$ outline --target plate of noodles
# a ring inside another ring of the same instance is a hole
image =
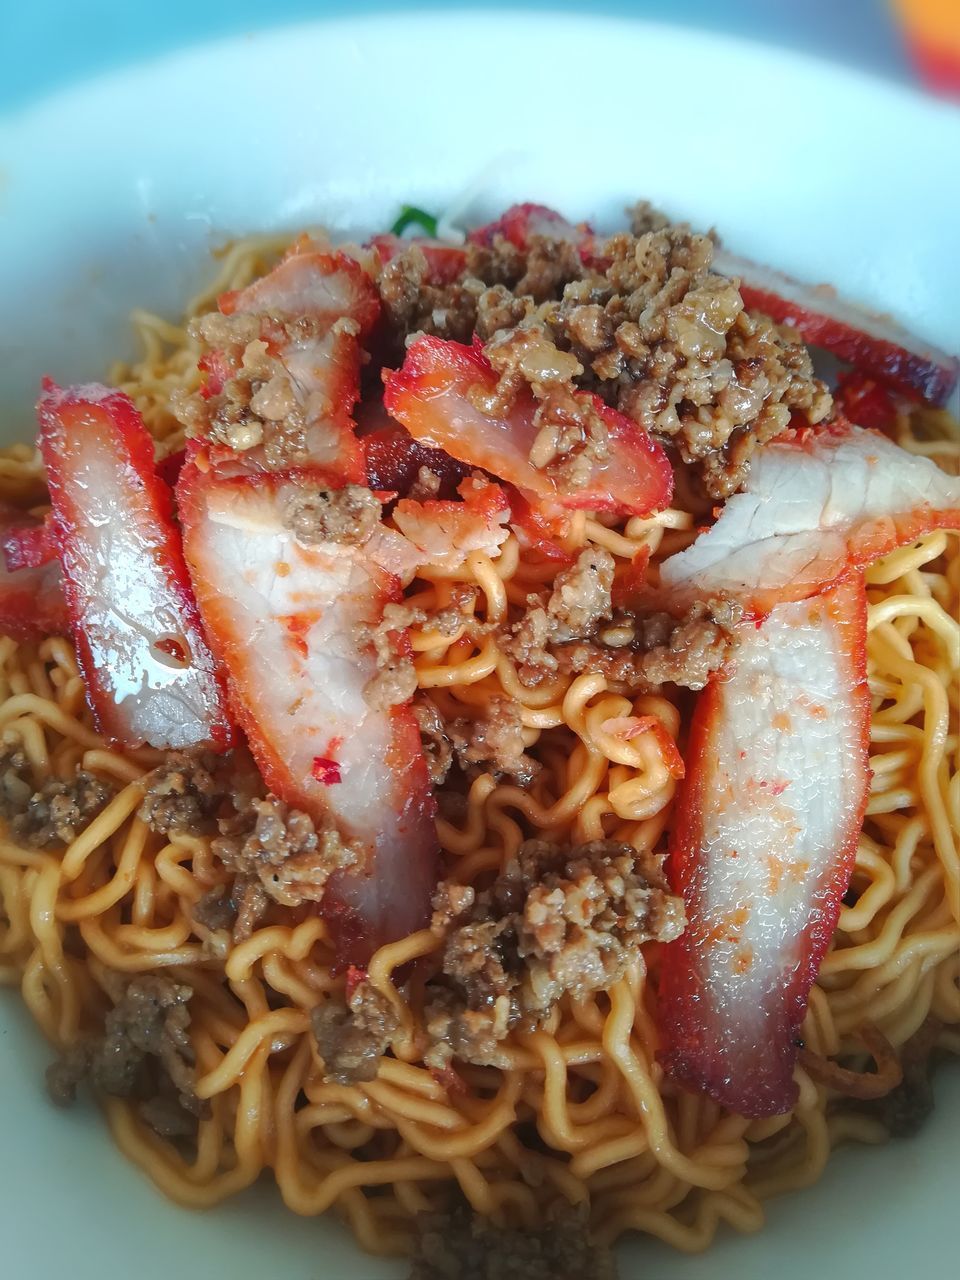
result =
[[[498,14],[342,20],[218,44],[83,85],[0,123],[0,296],[0,975],[0,1087],[6,1104],[0,1195],[7,1262],[19,1274],[104,1274],[552,1280],[825,1273],[888,1276],[951,1256],[960,1010],[959,728],[960,444],[956,415],[960,115],[847,71],[743,43],[621,21]],[[575,93],[558,84],[576,50]]]

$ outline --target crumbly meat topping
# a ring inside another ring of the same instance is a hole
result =
[[[743,617],[743,607],[732,597],[717,597],[692,604],[685,616],[679,620],[668,614],[652,615],[640,621],[636,643],[642,651],[641,668],[644,678],[651,686],[672,683],[695,690],[702,689],[712,675],[722,667],[729,652],[733,631]]]
[[[327,881],[334,872],[358,864],[359,852],[333,829],[318,830],[309,816],[271,795],[245,802],[235,817],[219,820],[220,835],[212,841],[212,851],[228,870],[249,881],[257,880],[269,898],[288,907],[321,900]]]
[[[174,391],[170,407],[190,438],[202,438],[240,453],[262,446],[269,466],[282,467],[305,456],[305,421],[287,372],[278,357],[271,355],[257,316],[245,314],[226,316],[213,312],[197,318],[188,327],[189,334],[207,352],[214,350],[221,388],[215,393]],[[284,323],[278,319],[275,324],[282,329]]]
[[[476,1062],[497,1064],[499,1044],[514,1026],[535,1026],[565,993],[580,994],[607,988],[621,977],[642,945],[652,939],[668,941],[679,936],[684,924],[682,901],[670,894],[658,859],[613,840],[594,841],[575,848],[531,839],[520,846],[516,858],[486,891],[446,882],[437,890],[432,928],[443,936],[441,979],[428,989],[425,1027],[430,1044],[426,1059],[432,1065],[446,1065],[453,1056]]]
[[[229,931],[234,944],[239,944],[251,935],[266,913],[271,900],[259,877],[235,874],[228,883],[215,885],[201,896],[194,905],[192,911],[194,922],[211,932]]]
[[[377,283],[390,341],[390,354],[395,359],[402,358],[404,343],[408,335],[423,332],[469,341],[476,324],[477,301],[484,288],[483,283],[465,271],[462,279],[452,284],[437,286],[430,283],[430,268],[424,252],[414,244],[402,250],[380,269]]]
[[[474,617],[472,609],[477,597],[476,589],[471,585],[464,584],[453,588],[451,603],[432,613],[405,602],[392,602],[385,605],[381,621],[362,635],[360,640],[372,642],[378,670],[364,690],[364,698],[372,708],[377,709],[409,702],[417,690],[417,677],[410,652],[398,643],[398,639],[409,627],[424,626],[450,639],[463,630],[477,636],[487,628]]]
[[[214,818],[228,791],[217,768],[219,761],[209,752],[200,750],[168,751],[162,764],[150,772],[143,780],[144,798],[137,815],[155,831],[164,835],[188,834],[193,835],[205,834],[216,830]]]
[[[379,269],[377,284],[383,308],[391,355],[401,357],[405,342],[418,333],[427,333],[468,343],[475,331],[485,340],[501,329],[511,328],[530,315],[536,306],[560,295],[567,284],[583,275],[579,254],[574,245],[542,236],[531,236],[529,247],[521,253],[510,241],[498,235],[492,245],[466,244],[464,269],[454,281],[440,285],[432,283],[429,260],[420,247],[412,243]]]
[[[36,848],[50,849],[68,845],[74,840],[81,829],[104,807],[114,794],[114,788],[86,770],[78,769],[71,780],[47,779],[38,790],[33,784],[31,767],[25,753],[18,748],[7,748],[0,755],[0,816],[7,821],[12,838]]]
[[[638,618],[630,617],[614,618],[612,625],[582,639],[558,641],[545,622],[543,610],[531,609],[514,627],[514,636],[503,644],[518,663],[518,676],[523,683],[533,687],[557,673],[601,673],[614,685],[629,693],[650,692],[667,683],[700,691],[727,660],[734,629],[742,617],[742,607],[730,597],[720,597],[693,603],[681,619],[663,612]]]
[[[211,931],[232,930],[237,918],[237,908],[233,898],[231,884],[217,884],[203,894],[193,906],[192,913],[194,922]]]
[[[370,1081],[377,1076],[380,1062],[400,1024],[394,1006],[367,980],[358,983],[344,1000],[331,998],[312,1010],[311,1025],[324,1066],[324,1079],[335,1083],[352,1084]]]
[[[586,263],[570,241],[535,235],[524,252],[497,234],[490,246],[467,245],[464,272],[449,285],[430,285],[427,257],[414,246],[398,255],[381,273],[380,290],[388,317],[401,336],[423,331],[468,342],[474,331],[489,345],[488,353],[501,375],[495,406],[501,413],[524,386],[541,400],[537,454],[547,466],[564,468],[568,483],[583,477],[592,448],[603,450],[605,437],[595,421],[583,422],[584,390],[594,392],[676,450],[681,460],[698,474],[709,497],[723,499],[743,484],[752,450],[784,429],[796,411],[815,424],[829,416],[833,403],[825,385],[814,377],[808,351],[796,335],[745,309],[736,283],[712,272],[713,240],[667,221],[648,206],[636,206],[632,230],[596,241]],[[558,371],[545,382],[542,371]]]
[[[402,632],[395,622],[387,619],[386,612],[380,624],[370,630],[376,662],[376,671],[364,688],[364,700],[373,710],[380,710],[409,702],[417,688],[417,675],[410,652],[398,644],[397,638]]]
[[[329,873],[353,857],[332,834],[318,835],[309,817],[265,795],[263,781],[249,753],[239,748],[220,757],[200,749],[168,752],[163,763],[146,776],[139,816],[161,835],[215,835],[210,848],[226,869],[229,879],[208,889],[192,907],[193,920],[210,932],[229,930],[236,944],[249,937],[272,901],[288,905],[319,898]]]
[[[600,547],[589,547],[582,551],[573,565],[561,571],[556,576],[546,609],[552,624],[553,640],[560,642],[593,634],[599,623],[612,617],[611,594],[616,563],[610,553]]]
[[[899,1050],[899,1058],[902,1075],[900,1083],[882,1097],[867,1104],[868,1111],[878,1116],[893,1137],[910,1137],[918,1132],[934,1110],[934,1096],[931,1079],[932,1060],[943,1024],[931,1014]]]
[[[628,219],[631,233],[636,237],[640,237],[648,233],[666,229],[670,224],[669,219],[649,201],[639,200],[627,209]]]
[[[427,694],[419,693],[411,704],[418,725],[432,785],[439,785],[446,780],[455,761],[469,779],[483,772],[510,779],[521,786],[528,786],[539,769],[539,763],[526,754],[523,738],[522,711],[518,701],[503,695],[492,695],[469,717],[455,717],[445,721],[435,703]]]
[[[484,627],[475,617],[474,611],[479,591],[472,583],[454,583],[450,585],[450,602],[437,610],[429,612],[410,602],[389,603],[384,607],[381,631],[394,632],[417,626],[425,626],[448,639],[467,629],[474,635],[480,634]]]
[[[586,1212],[563,1204],[540,1231],[499,1228],[488,1218],[461,1207],[448,1214],[423,1214],[417,1219],[418,1238],[409,1280],[616,1280],[617,1270],[613,1253],[590,1238]]]
[[[185,1136],[196,1129],[196,1119],[205,1113],[205,1105],[195,1095],[195,1056],[189,1036],[191,988],[162,976],[142,975],[124,984],[117,975],[112,983],[115,1002],[107,1014],[101,1035],[88,1036],[71,1045],[47,1070],[47,1085],[51,1098],[61,1106],[74,1102],[79,1085],[86,1080],[94,1090],[113,1096],[139,1099],[144,1119],[165,1137]]]
[[[445,726],[453,749],[463,771],[470,777],[479,772],[490,772],[496,777],[508,777],[521,786],[528,786],[541,766],[525,752],[521,706],[515,699],[502,695],[491,695],[473,717],[457,717]]]
[[[170,407],[190,438],[202,438],[240,453],[262,447],[262,462],[268,469],[281,470],[304,462],[309,456],[306,437],[307,417],[290,374],[274,351],[313,344],[326,335],[326,320],[307,316],[288,318],[275,315],[236,314],[228,316],[212,311],[191,322],[187,330],[206,352],[205,360],[216,368],[216,391],[209,383],[202,392],[173,391]],[[341,317],[333,326],[328,337],[334,343],[351,343],[359,336],[359,327],[351,318]],[[312,404],[312,412],[323,412],[323,405]]]
[[[522,682],[529,685],[537,684],[559,668],[553,650],[555,646],[575,640],[593,640],[600,623],[613,617],[611,594],[614,576],[615,562],[609,552],[599,547],[590,547],[583,550],[572,565],[557,574],[550,594],[545,598],[532,594],[528,597],[528,608],[522,617],[511,625],[510,634],[501,639],[502,648],[518,663],[518,673]]]
[[[549,315],[550,331],[562,346],[569,347],[589,372],[587,384],[653,435],[673,443],[683,461],[698,471],[709,495],[725,498],[743,483],[749,456],[754,447],[785,429],[794,410],[803,411],[812,423],[827,417],[833,404],[824,384],[815,379],[806,346],[762,317],[745,313],[737,284],[711,272],[713,242],[683,226],[665,226],[638,236],[621,232],[598,245],[597,256],[605,261],[602,280],[594,276],[570,286]]]
[[[233,926],[232,936],[234,943],[239,943],[250,936],[267,911],[271,898],[260,879],[239,876],[235,878],[230,900],[236,907],[236,919]]]
[[[590,478],[593,465],[609,459],[609,436],[607,424],[591,396],[575,388],[574,381],[585,369],[573,355],[558,348],[541,327],[531,324],[497,332],[486,344],[484,352],[498,378],[495,388],[488,392],[479,387],[472,390],[471,399],[482,412],[492,415],[506,414],[517,395],[528,387],[538,402],[532,421],[537,431],[529,456],[531,464],[571,489],[582,487]]]
[[[417,475],[406,496],[412,501],[423,502],[436,499],[439,495],[442,483],[441,475],[424,465],[419,467]]]
[[[310,545],[326,542],[355,546],[361,545],[367,541],[380,521],[382,506],[367,487],[349,484],[338,490],[326,490],[314,485],[299,489],[288,501],[283,517],[284,524],[303,545]]]
[[[454,757],[452,744],[439,711],[435,703],[426,694],[417,694],[412,703],[412,711],[420,732],[421,743],[426,761],[430,783],[435,787],[445,782],[453,764]]]

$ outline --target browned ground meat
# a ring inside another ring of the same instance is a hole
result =
[[[181,1139],[196,1138],[199,1115],[193,1113],[182,1104],[179,1097],[168,1084],[165,1076],[161,1075],[157,1093],[141,1101],[137,1109],[144,1122],[160,1137],[174,1141]],[[198,1110],[205,1114],[205,1104],[198,1101]]]
[[[370,629],[368,635],[361,637],[361,642],[365,639],[371,639],[376,659],[376,672],[364,687],[364,699],[373,710],[380,710],[409,702],[417,688],[417,676],[410,653],[407,648],[398,643],[398,637],[402,632],[397,624],[387,619],[386,614],[379,626]],[[396,607],[388,605],[387,610]]]
[[[510,634],[502,638],[501,647],[518,663],[518,673],[523,684],[536,685],[558,669],[554,646],[574,640],[591,640],[600,623],[612,617],[611,592],[615,567],[613,557],[601,548],[591,547],[582,551],[573,565],[557,574],[549,597],[529,596],[526,614],[510,626]]]
[[[426,466],[420,466],[415,480],[406,495],[412,501],[423,502],[436,499],[440,491],[442,483],[440,475]]]
[[[509,631],[501,635],[499,642],[501,650],[516,662],[519,681],[529,687],[534,687],[546,680],[558,670],[558,662],[553,650],[552,638],[554,622],[543,603],[535,596],[530,596],[529,607],[522,617],[510,624]],[[587,648],[594,649],[594,645],[588,643]]]
[[[628,218],[631,232],[634,236],[639,237],[651,232],[663,230],[670,225],[669,219],[649,201],[640,200],[627,209]]]
[[[18,749],[7,749],[0,756],[0,817],[7,820],[12,838],[37,848],[54,848],[70,844],[82,828],[114,795],[114,788],[87,771],[78,768],[72,780],[48,779],[38,790],[34,790],[30,765],[24,752]]]
[[[453,762],[453,747],[436,704],[426,694],[416,694],[412,704],[412,710],[420,731],[421,742],[427,764],[431,785],[438,786],[446,780]]]
[[[614,647],[588,640],[557,644],[546,642],[541,650],[530,649],[525,653],[526,664],[518,670],[524,683],[535,684],[556,671],[577,673],[592,672],[602,674],[613,684],[629,692],[652,691],[666,682],[694,690],[702,689],[713,674],[722,668],[728,656],[734,629],[742,617],[742,609],[733,599],[719,597],[705,602],[695,602],[680,620],[665,612],[634,620],[624,619],[621,626],[616,625],[618,645]],[[632,633],[632,639],[623,645],[623,636]],[[601,630],[597,639],[602,641],[606,633]]]
[[[0,816],[9,822],[25,813],[35,790],[30,765],[24,752],[16,747],[5,747],[0,755]]]
[[[522,786],[527,786],[541,766],[525,753],[522,731],[521,706],[514,699],[501,695],[493,695],[469,718],[457,717],[445,722],[435,702],[427,694],[419,693],[414,697],[413,710],[419,726],[431,782],[435,786],[445,781],[455,760],[469,779],[487,771],[498,777],[509,777]]]
[[[522,732],[521,705],[513,698],[492,694],[472,718],[456,718],[445,727],[459,763],[470,778],[479,772],[489,772],[498,777],[509,777],[521,786],[527,786],[540,768],[537,762],[525,753]]]
[[[454,588],[452,604],[432,613],[406,603],[389,603],[385,606],[382,619],[377,626],[363,631],[359,638],[372,643],[377,663],[377,673],[366,686],[363,696],[370,706],[377,709],[409,702],[417,689],[417,677],[409,651],[397,641],[408,627],[427,624],[429,629],[451,638],[464,629],[472,635],[478,635],[488,628],[475,619],[471,607],[476,599],[476,589],[465,584]]]
[[[894,1137],[911,1137],[919,1131],[934,1109],[934,1096],[930,1077],[934,1050],[943,1025],[934,1017],[930,1016],[900,1050],[901,1082],[883,1097],[869,1105],[872,1112],[879,1115],[882,1122]]]
[[[214,834],[212,849],[230,875],[229,881],[213,886],[193,905],[192,916],[198,927],[211,931],[230,930],[235,943],[244,940],[263,917],[271,900],[292,906],[306,899],[317,900],[331,871],[351,856],[330,833],[320,835],[306,816],[263,794],[265,785],[247,750],[237,749],[219,757],[203,750],[168,752],[164,762],[143,779],[145,796],[138,815],[156,831],[167,836]]]
[[[205,892],[194,905],[192,913],[195,922],[212,931],[232,929],[237,919],[237,907],[233,901],[231,885],[220,884]]]
[[[290,344],[305,345],[321,337],[325,321],[307,317],[284,319],[278,316],[241,314],[226,316],[214,311],[191,322],[188,330],[206,352],[216,351],[218,365],[230,370],[221,390],[215,394],[175,390],[171,397],[171,409],[186,428],[188,437],[200,437],[242,453],[262,446],[262,460],[267,467],[278,470],[304,462],[308,455],[305,432],[307,421],[290,377],[281,360],[270,352]],[[360,331],[356,322],[343,316],[332,327],[332,341],[354,344]]]
[[[191,989],[162,976],[144,975],[125,983],[118,976],[114,982],[116,1001],[106,1016],[102,1035],[85,1037],[66,1050],[47,1070],[47,1089],[58,1106],[74,1102],[78,1086],[86,1080],[95,1090],[114,1096],[139,1099],[144,1106],[144,1118],[166,1136],[179,1136],[195,1130],[195,1120],[205,1112],[205,1106],[195,1095],[195,1057],[189,1034]]]
[[[542,329],[532,325],[499,332],[485,344],[485,354],[493,370],[498,376],[498,383],[492,392],[478,392],[472,397],[477,405],[487,412],[498,413],[508,408],[518,392],[530,387],[540,400],[551,390],[571,385],[574,379],[583,372],[583,367],[571,353],[559,350]]]
[[[556,464],[572,464],[595,444],[574,410],[576,389],[595,391],[660,439],[673,443],[682,460],[695,470],[712,498],[725,498],[742,484],[753,448],[783,430],[795,410],[815,423],[829,416],[833,402],[824,384],[814,377],[807,349],[790,331],[778,329],[765,317],[746,313],[736,283],[712,272],[713,241],[681,225],[672,225],[646,205],[633,210],[633,230],[598,240],[586,265],[569,242],[534,236],[525,252],[497,235],[490,246],[468,245],[464,273],[449,286],[430,286],[424,253],[412,246],[383,269],[379,287],[400,350],[405,336],[421,330],[468,342],[474,330],[486,341],[498,335],[492,356],[509,353],[514,390],[525,381],[543,401],[541,453]],[[513,356],[526,340],[533,342],[526,372]],[[533,339],[503,332],[519,325],[535,334]],[[497,408],[504,409],[507,387],[501,385]],[[544,380],[542,371],[556,371],[557,376]],[[547,400],[565,393],[551,408]]]
[[[621,976],[641,945],[652,939],[668,941],[680,935],[684,922],[682,902],[669,893],[658,859],[612,840],[595,841],[573,849],[533,839],[520,846],[516,859],[487,891],[445,882],[438,890],[432,927],[443,935],[442,978],[428,992],[426,1028],[431,1044],[426,1060],[432,1065],[445,1065],[454,1055],[473,1062],[497,1063],[497,1044],[517,1025],[535,1026],[565,993],[581,994],[607,988]]]
[[[211,753],[200,750],[168,752],[162,765],[153,770],[143,779],[144,798],[137,815],[154,830],[166,836],[180,833],[202,834],[215,830],[214,816],[226,796],[226,786],[216,775],[218,761]]]
[[[552,621],[552,637],[556,643],[592,635],[600,622],[612,618],[611,593],[614,575],[615,563],[611,554],[602,548],[590,547],[581,552],[576,562],[556,576],[552,592],[547,604],[547,612]]]
[[[433,612],[427,612],[415,605],[406,602],[390,603],[385,606],[381,629],[387,631],[398,631],[412,626],[428,624],[430,630],[436,631],[446,637],[452,637],[463,629],[468,629],[471,635],[481,634],[485,626],[474,617],[473,607],[476,603],[479,589],[467,583],[451,585],[451,603]]]
[[[236,877],[231,897],[237,908],[237,915],[232,934],[234,942],[238,943],[249,937],[266,912],[270,899],[269,895],[260,880],[248,877]]]
[[[284,523],[302,544],[311,545],[322,542],[331,542],[349,545],[360,545],[367,541],[380,520],[381,504],[367,487],[350,484],[338,490],[325,490],[315,486],[301,489],[289,500],[284,515]]]
[[[406,336],[418,332],[432,333],[468,342],[476,323],[478,298],[484,288],[483,283],[467,274],[455,284],[437,287],[429,283],[429,269],[426,257],[417,245],[411,245],[392,258],[380,271],[378,287],[390,337],[390,356],[401,359]]]
[[[396,1013],[391,1003],[367,981],[360,981],[344,1002],[332,998],[312,1011],[311,1024],[325,1068],[325,1079],[340,1084],[352,1084],[373,1080],[378,1073],[380,1061],[399,1025]]]
[[[251,935],[266,913],[271,901],[260,879],[249,876],[235,875],[229,883],[215,886],[202,895],[193,908],[193,920],[200,926],[211,931],[229,931],[235,944],[242,942]]]
[[[640,625],[638,638],[640,646],[646,650],[642,655],[641,668],[644,678],[653,686],[671,682],[695,690],[703,689],[710,677],[725,663],[729,651],[733,630],[743,617],[742,605],[730,598],[718,598],[693,604],[684,618],[678,620],[668,615],[645,619]]]
[[[539,1231],[501,1229],[484,1216],[472,1214],[468,1208],[461,1208],[450,1214],[424,1214],[417,1220],[418,1240],[409,1280],[617,1280],[616,1264],[611,1252],[590,1239],[585,1214],[565,1204],[553,1214],[550,1222]]]
[[[783,430],[794,410],[804,411],[812,422],[828,416],[833,403],[824,385],[814,378],[807,348],[762,317],[745,314],[737,285],[711,272],[713,241],[682,226],[665,226],[638,236],[622,233],[598,245],[597,254],[607,262],[600,281],[594,277],[570,286],[548,316],[555,340],[572,351],[590,373],[596,390],[651,433],[675,444],[683,461],[697,468],[708,492],[716,498],[728,496],[744,481],[747,461],[754,446]]]
[[[258,881],[269,898],[285,906],[296,906],[306,901],[321,901],[328,878],[336,871],[357,864],[357,851],[333,830],[318,831],[308,815],[289,806],[275,797],[268,794],[265,798],[250,800],[236,817],[218,820],[221,834],[212,841],[212,851],[228,869],[248,881]],[[241,909],[235,897],[234,904]]]
[[[583,269],[575,246],[540,236],[531,237],[529,248],[522,253],[510,241],[498,236],[492,246],[466,244],[464,270],[456,280],[440,287],[431,283],[428,261],[422,250],[413,244],[396,255],[379,271],[378,287],[385,314],[391,355],[399,356],[409,335],[423,332],[468,343],[475,330],[485,338],[524,319],[539,304],[560,296],[566,284],[581,277]]]

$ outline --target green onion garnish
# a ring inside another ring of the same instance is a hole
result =
[[[419,226],[429,237],[435,237],[437,233],[437,217],[413,205],[403,205],[399,216],[390,229],[392,234],[400,236],[411,226]]]

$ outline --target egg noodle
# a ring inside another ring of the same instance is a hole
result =
[[[214,1205],[270,1170],[288,1207],[307,1216],[336,1207],[365,1249],[378,1253],[409,1252],[417,1213],[443,1207],[454,1183],[476,1211],[505,1226],[536,1229],[556,1204],[586,1205],[595,1239],[608,1244],[627,1231],[647,1232],[685,1251],[704,1249],[723,1220],[742,1232],[760,1229],[767,1197],[813,1183],[840,1142],[881,1143],[888,1136],[879,1115],[850,1096],[886,1041],[897,1050],[932,1017],[939,1048],[960,1053],[960,739],[958,735],[960,556],[957,533],[937,531],[868,570],[872,788],[850,896],[808,1004],[796,1107],[789,1114],[749,1121],[671,1083],[657,1063],[657,944],[649,944],[609,991],[562,999],[539,1031],[512,1034],[503,1046],[508,1067],[457,1066],[462,1086],[423,1066],[418,1028],[424,972],[441,941],[427,929],[379,950],[369,965],[369,980],[395,1007],[400,1027],[374,1081],[353,1085],[326,1083],[310,1026],[310,1010],[344,986],[324,919],[273,905],[265,921],[241,944],[194,921],[194,906],[208,890],[231,879],[204,837],[156,835],[138,816],[142,776],[163,758],[156,750],[116,751],[95,732],[71,643],[55,635],[33,644],[0,637],[0,737],[25,752],[37,785],[81,767],[118,784],[117,794],[61,854],[0,840],[0,978],[19,989],[38,1025],[58,1048],[103,1025],[112,975],[163,973],[192,989],[190,1034],[196,1055],[196,1093],[210,1104],[189,1158],[143,1123],[134,1102],[106,1097],[102,1103],[117,1144],[175,1201],[194,1208]],[[556,675],[532,690],[490,634],[447,636],[422,625],[411,633],[419,682],[446,716],[467,715],[500,693],[520,703],[527,751],[543,766],[527,790],[483,773],[471,783],[462,825],[437,819],[447,877],[487,884],[529,836],[575,844],[608,837],[662,853],[676,784],[652,732],[625,743],[601,727],[611,716],[654,715],[678,738],[682,704],[664,696],[626,697],[600,674]],[[406,594],[429,615],[447,605],[459,583],[477,587],[477,618],[496,623],[554,578],[558,566],[526,557],[512,535],[496,560],[476,552],[454,573],[424,569]],[[164,449],[179,446],[178,427],[166,409],[173,388],[197,386],[196,349],[183,328],[141,312],[133,317],[146,354],[112,377],[135,401]],[[677,507],[615,526],[580,512],[571,520],[566,549],[602,546],[621,564],[646,545],[654,565],[694,537],[694,514]],[[220,277],[189,309],[200,312],[223,289],[241,287],[269,265],[283,241],[259,237],[237,243],[222,257]],[[960,450],[945,414],[919,412],[900,421],[899,443],[957,473]],[[22,501],[43,492],[36,453],[19,445],[0,458],[0,493]],[[419,958],[428,958],[401,987],[398,970]]]

